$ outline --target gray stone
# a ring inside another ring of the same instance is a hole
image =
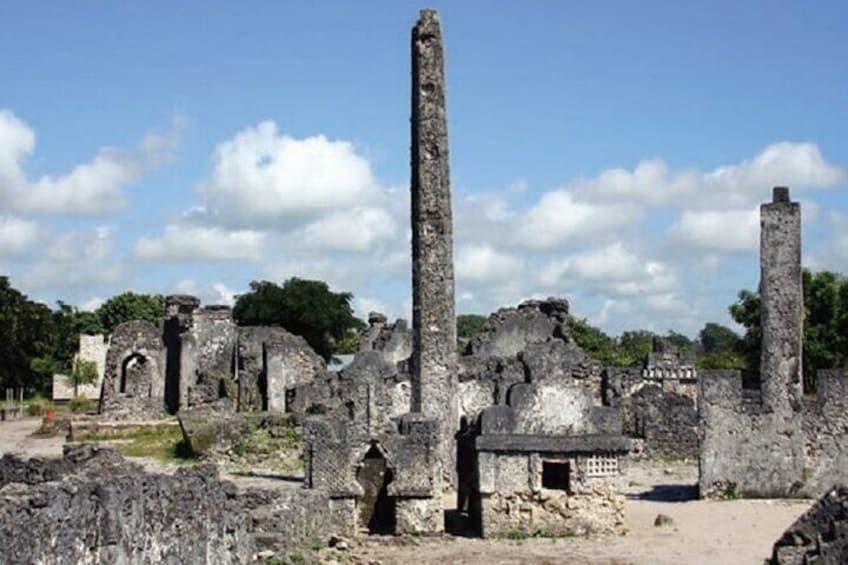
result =
[[[674,525],[674,520],[670,516],[661,513],[657,515],[654,521],[654,527],[669,527]]]
[[[453,234],[446,105],[446,89],[443,39],[438,13],[433,10],[422,10],[418,22],[412,31],[412,88],[411,195],[413,318],[412,391],[411,410],[440,420],[443,424],[439,452],[440,472],[449,483],[453,482],[453,437],[459,426],[456,396],[456,328],[454,294]]]
[[[774,545],[770,564],[775,565],[802,565],[810,563],[834,565],[847,563],[848,557],[848,494],[848,488],[842,485],[836,485],[824,494],[811,508],[802,515],[788,528]]]

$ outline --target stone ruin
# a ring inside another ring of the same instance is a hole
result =
[[[801,385],[803,303],[801,257],[801,212],[799,204],[790,201],[788,188],[776,187],[772,202],[761,205],[760,293],[761,297],[762,351],[759,389],[745,389],[739,371],[705,371],[700,381],[700,426],[702,435],[699,488],[702,496],[733,494],[751,497],[816,497],[835,483],[848,483],[848,375],[845,370],[818,371],[816,399],[803,398]]]
[[[638,457],[657,458],[697,458],[700,451],[698,412],[698,370],[691,355],[677,350],[663,338],[655,337],[653,343],[653,351],[649,352],[642,368],[629,368],[609,367],[605,369],[604,382],[604,404],[620,409],[623,423],[623,433],[634,440],[631,455]]]
[[[845,474],[846,382],[843,371],[820,372],[816,402],[801,397],[801,344],[800,210],[784,189],[775,189],[774,202],[762,207],[763,360],[760,391],[743,390],[739,372],[696,371],[690,359],[657,342],[643,369],[604,367],[580,349],[568,332],[569,303],[563,299],[530,300],[492,314],[483,330],[456,353],[452,232],[442,34],[437,12],[424,10],[412,32],[412,168],[411,189],[413,309],[412,330],[402,319],[390,325],[382,315],[369,315],[369,328],[351,364],[331,373],[303,340],[279,328],[237,327],[228,307],[202,306],[194,296],[170,296],[160,325],[131,321],[115,329],[106,357],[100,410],[109,418],[139,419],[195,409],[288,412],[304,433],[305,489],[237,492],[207,467],[181,471],[172,477],[149,474],[109,452],[86,447],[69,449],[63,461],[0,460],[0,560],[35,560],[59,551],[71,561],[100,560],[137,563],[151,560],[241,562],[257,548],[279,548],[310,537],[360,532],[429,534],[445,529],[444,492],[456,488],[458,510],[480,535],[570,535],[623,532],[622,472],[634,443],[648,456],[700,455],[700,494],[734,493],[755,496],[813,495]],[[794,556],[838,551],[843,538],[838,489],[808,513],[818,534],[799,521],[775,547],[776,563],[793,562]],[[191,530],[191,544],[181,537]]]
[[[153,419],[190,408],[213,405],[240,411],[286,411],[286,391],[301,383],[311,381],[326,372],[325,362],[308,346],[304,339],[278,327],[241,327],[236,325],[229,306],[201,306],[197,298],[185,295],[173,295],[166,298],[166,313],[158,325],[140,321],[127,322],[118,326],[110,337],[106,356],[100,408],[101,414],[111,419]]]
[[[810,564],[833,565],[841,565],[848,562],[848,487],[838,486],[829,490],[806,512],[795,521],[784,533],[774,546],[770,565],[805,565]]]
[[[74,360],[90,361],[96,366],[98,378],[94,383],[80,385],[76,392],[79,397],[95,400],[100,398],[102,383],[105,372],[106,359],[109,343],[108,339],[103,334],[89,335],[80,333],[78,352]],[[56,402],[63,402],[71,400],[74,395],[74,388],[66,374],[54,374],[52,381],[52,399]]]

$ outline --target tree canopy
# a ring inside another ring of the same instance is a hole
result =
[[[354,295],[348,292],[333,292],[324,281],[299,279],[294,277],[287,280],[281,285],[267,281],[254,281],[250,283],[250,292],[237,297],[233,313],[238,325],[271,325],[280,326],[295,334],[302,336],[319,355],[329,361],[350,339],[350,333],[362,330],[366,326],[363,321],[355,317],[350,303]]]
[[[487,317],[479,314],[462,314],[457,316],[457,338],[469,338],[480,331],[481,331],[487,320]]]
[[[103,329],[106,333],[110,333],[121,323],[133,320],[145,320],[155,324],[164,315],[165,301],[163,296],[137,293],[128,290],[105,301],[96,311]]]
[[[848,366],[848,279],[842,275],[828,271],[814,272],[804,269],[803,274],[804,323],[803,340],[803,370],[805,391],[810,392],[815,389],[815,375],[818,370]],[[743,347],[748,366],[753,370],[759,370],[762,334],[759,293],[748,290],[741,290],[736,302],[730,306],[730,312],[735,321],[746,328]]]

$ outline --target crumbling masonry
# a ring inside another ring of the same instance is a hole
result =
[[[802,325],[801,216],[800,205],[790,201],[788,188],[776,187],[772,202],[761,206],[761,315],[763,336],[760,382],[760,390],[743,390],[741,375],[736,371],[705,371],[701,379],[700,422],[702,437],[699,487],[702,496],[733,494],[757,497],[818,496],[836,482],[847,482],[848,475],[848,376],[844,370],[820,371],[817,376],[817,397],[813,401],[802,398]]]

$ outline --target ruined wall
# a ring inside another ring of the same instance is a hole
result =
[[[286,391],[298,385],[309,383],[324,375],[326,366],[324,360],[316,354],[303,338],[295,335],[279,327],[239,327],[237,333],[238,355],[238,364],[235,377],[238,383],[238,407],[239,411],[264,410],[284,412],[286,408]]]
[[[0,459],[0,563],[74,564],[79,563],[210,563],[220,564],[252,562],[257,551],[268,550],[280,553],[336,535],[354,535],[350,501],[332,499],[325,490],[250,488],[240,493],[232,483],[220,480],[213,465],[182,467],[173,475],[155,474],[125,460],[115,450],[86,444],[66,448],[64,458],[22,460],[9,454]]]
[[[234,355],[237,328],[230,308],[223,306],[209,306],[198,309],[194,314],[191,328],[182,334],[180,358],[181,406],[189,407],[216,401],[221,398],[229,398],[231,402],[235,403],[237,396],[234,378]]]
[[[768,562],[772,565],[803,565],[815,563],[834,565],[845,563],[848,556],[848,499],[848,489],[843,485],[838,485],[831,488],[806,512],[791,525],[774,545],[772,557]]]
[[[700,383],[700,424],[702,437],[699,486],[702,497],[734,493],[754,497],[779,497],[798,496],[802,491],[802,479],[804,464],[804,441],[801,419],[765,410],[758,396],[743,391],[740,371],[704,371]]]
[[[412,354],[413,344],[413,337],[412,332],[409,328],[406,320],[398,319],[392,324],[388,324],[385,316],[372,311],[369,315],[369,327],[362,339],[359,350],[364,351],[374,350],[382,353],[388,362],[397,363],[409,359]]]
[[[158,328],[147,321],[129,321],[121,324],[113,330],[106,360],[100,407],[101,414],[113,419],[141,419],[158,418],[164,413],[165,373],[165,352]]]
[[[485,537],[524,535],[569,536],[620,534],[624,532],[624,498],[616,493],[615,488],[604,481],[588,476],[588,456],[507,452],[500,453],[480,452],[479,457],[479,496],[472,503],[477,507],[471,512],[477,517],[480,534]],[[543,470],[545,463],[567,464],[571,470],[569,490],[543,488]]]
[[[105,372],[106,356],[109,345],[103,334],[91,335],[79,334],[79,351],[76,358],[80,360],[93,362],[96,366],[98,378],[94,383],[80,385],[77,392],[78,396],[90,399],[99,399]],[[54,401],[70,400],[74,395],[74,388],[67,375],[58,374],[53,376],[52,397]]]
[[[801,480],[805,484],[803,489],[808,495],[817,496],[835,483],[848,484],[848,438],[845,433],[848,429],[848,370],[834,370],[818,371],[816,376],[817,392],[815,402],[805,403],[803,413],[804,451],[804,463]]]
[[[255,548],[250,532],[251,520],[235,500],[235,489],[231,483],[220,481],[213,466],[182,468],[172,476],[145,473],[140,466],[126,462],[114,451],[84,445],[68,451],[63,460],[43,461],[21,461],[7,456],[0,465],[0,562],[60,564],[83,563],[244,563],[250,560]]]

